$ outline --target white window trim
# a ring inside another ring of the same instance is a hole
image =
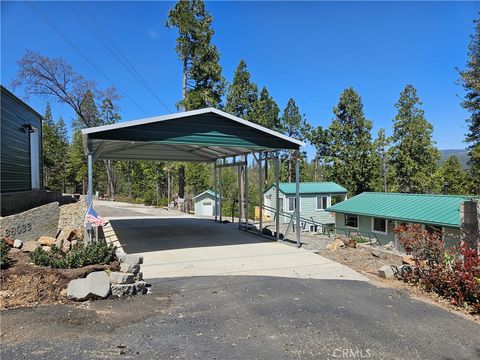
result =
[[[321,195],[316,195],[315,199],[316,205],[316,211],[326,211],[326,207],[327,208],[331,206],[331,195],[323,194]],[[326,197],[327,203],[321,205],[325,205],[323,209],[322,208],[318,208],[318,197]]]
[[[358,215],[348,214],[344,214],[344,226],[347,228],[358,230],[359,230],[360,222],[360,217]],[[347,215],[352,216],[356,216],[357,218],[357,225],[359,226],[355,227],[346,225],[346,217]]]
[[[289,213],[293,213],[296,211],[294,210],[290,210],[289,203],[289,199],[291,198],[295,199],[297,197],[295,196],[287,196],[286,199],[287,211],[285,211]],[[302,201],[301,200],[301,195],[299,198],[299,207],[301,213],[301,205]],[[285,204],[284,205],[285,207]]]
[[[374,233],[385,235],[388,235],[388,219],[384,218],[377,218],[379,219],[383,219],[385,222],[385,227],[386,231],[384,232],[377,230],[374,229],[374,219],[378,217],[372,217],[371,220],[371,231]]]

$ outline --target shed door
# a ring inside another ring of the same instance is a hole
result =
[[[39,158],[39,130],[33,126],[30,134],[30,155],[31,167],[30,165],[31,171],[31,189],[40,189],[40,181]]]
[[[205,217],[206,216],[212,216],[213,214],[213,205],[211,201],[207,202],[203,202],[203,208]]]

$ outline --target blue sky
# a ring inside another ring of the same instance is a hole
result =
[[[239,61],[245,58],[253,79],[260,87],[266,85],[282,110],[292,96],[311,124],[327,126],[332,118],[332,109],[343,89],[352,85],[362,96],[366,116],[374,122],[374,130],[384,126],[390,134],[395,111],[394,106],[403,87],[410,82],[417,88],[428,120],[434,125],[434,137],[440,149],[464,148],[465,119],[469,116],[459,105],[463,90],[455,83],[458,77],[456,67],[464,68],[467,58],[467,47],[475,18],[480,10],[480,3],[469,2],[245,2],[207,2],[207,8],[214,17],[214,42],[220,51],[224,77],[230,80]],[[124,121],[176,111],[175,104],[181,97],[181,65],[175,52],[176,32],[164,27],[167,14],[173,2],[35,2],[34,6],[67,38],[113,81],[114,85],[140,105],[141,109],[124,96],[119,103]],[[113,85],[85,60],[26,3],[1,1],[1,82],[8,87],[18,70],[16,62],[28,48],[51,57],[63,57],[75,70],[104,88]],[[167,106],[168,111],[118,62],[77,16],[93,26],[85,10],[90,13]],[[68,125],[73,118],[73,112],[65,105],[52,103],[55,117],[63,116]],[[27,102],[42,114],[46,99],[31,96]],[[24,96],[20,88],[16,95]]]

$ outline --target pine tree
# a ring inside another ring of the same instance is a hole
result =
[[[361,98],[357,91],[351,87],[344,90],[340,96],[338,104],[333,110],[335,116],[327,131],[327,142],[323,147],[325,163],[329,165],[328,179],[336,182],[347,188],[351,194],[357,194],[373,190],[373,183],[377,173],[375,169],[374,152],[374,148],[371,137],[372,122],[365,117]]]
[[[226,102],[225,111],[229,113],[247,120],[249,120],[252,112],[254,103],[257,101],[258,94],[257,84],[250,82],[250,74],[247,69],[247,65],[245,61],[241,60],[236,69],[234,74],[233,81],[228,88],[228,91],[226,97]]]
[[[270,95],[266,87],[264,86],[261,91],[258,99],[254,103],[252,108],[252,112],[249,120],[260,125],[273,130],[280,131],[280,123],[279,114],[280,110],[277,104],[274,100]]]
[[[422,104],[418,96],[415,88],[411,85],[407,85],[402,92],[398,101],[395,106],[398,112],[394,120],[394,130],[392,138],[393,145],[390,150],[391,165],[394,173],[395,184],[394,184],[395,190],[402,192],[416,193],[431,192],[434,185],[432,175],[436,171],[439,158],[439,153],[432,138],[433,126],[424,118],[424,112],[420,107]]]
[[[466,91],[465,100],[460,104],[471,114],[467,122],[469,124],[466,139],[468,146],[470,158],[469,162],[471,175],[474,180],[474,186],[473,190],[476,194],[480,194],[480,20],[474,20],[475,32],[471,37],[470,43],[468,49],[468,58],[467,67],[464,71],[460,71],[460,83]]]
[[[216,46],[211,43],[214,32],[211,26],[213,18],[206,10],[204,0],[189,0],[187,1],[178,1],[173,9],[169,12],[166,26],[170,28],[177,28],[178,34],[176,51],[182,63],[183,70],[182,89],[182,99],[177,105],[184,110],[193,110],[206,107],[220,107],[225,87],[225,81],[222,75],[222,69],[219,63],[220,55]],[[181,198],[185,198],[185,166],[196,167],[192,164],[178,164],[178,193]]]
[[[280,119],[279,127],[284,134],[292,138],[303,141],[306,139],[311,130],[311,128],[304,116],[300,113],[299,109],[294,100],[290,98],[286,106]],[[283,171],[282,179],[288,179],[289,183],[295,178],[294,151],[287,151],[284,155],[287,163],[286,174]],[[305,161],[305,157],[302,155],[303,162]]]
[[[87,162],[80,130],[74,130],[71,143],[68,150],[68,161],[66,169],[68,176],[68,181],[73,187],[73,192],[85,194],[87,189],[86,190],[87,172]]]
[[[469,182],[468,175],[461,165],[458,159],[455,155],[450,156],[438,170],[438,177],[440,181],[441,186],[447,185],[449,194],[463,195],[468,194],[469,190]]]
[[[387,149],[390,144],[390,138],[386,136],[385,130],[384,128],[380,128],[377,134],[377,138],[375,139],[374,144],[376,160],[375,166],[378,173],[377,181],[374,186],[375,190],[379,191],[388,192],[388,185],[389,171]]]

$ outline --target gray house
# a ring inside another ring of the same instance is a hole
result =
[[[332,182],[300,182],[300,217],[324,224],[333,224],[335,220],[332,214],[325,210],[329,207],[338,202],[346,199],[348,191],[339,184]],[[281,222],[288,223],[294,213],[296,206],[295,201],[296,187],[296,183],[279,183],[279,189],[280,211],[282,215],[280,217]],[[276,206],[276,189],[274,184],[264,192],[264,197],[265,215],[269,218],[273,219]]]
[[[42,116],[4,87],[0,85],[1,89],[1,178],[0,189],[2,193],[7,192],[12,192],[27,191],[41,188],[42,184]]]
[[[202,193],[198,195],[193,198],[195,210],[195,216],[214,216],[218,208],[219,196],[214,193],[212,190],[207,190]]]

